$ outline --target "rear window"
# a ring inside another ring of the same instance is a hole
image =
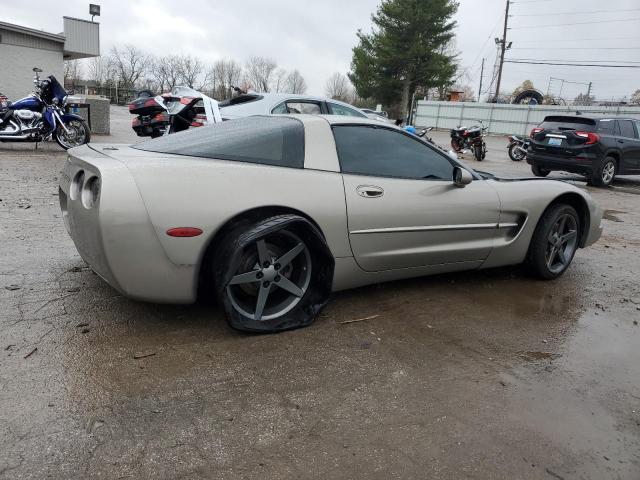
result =
[[[153,152],[246,162],[294,168],[304,168],[304,126],[299,120],[286,117],[253,116],[204,127],[200,127],[154,139],[134,145],[133,148]]]
[[[539,127],[549,130],[578,130],[590,132],[595,130],[596,122],[595,120],[587,118],[574,116],[547,116]]]

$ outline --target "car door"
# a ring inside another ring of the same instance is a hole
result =
[[[640,170],[640,142],[634,121],[630,120],[621,120],[617,120],[616,137],[617,142],[622,154],[619,167],[620,173]]]
[[[381,126],[351,125],[334,125],[333,130],[344,182],[350,243],[355,258],[360,267],[367,271],[379,271],[462,262],[474,262],[486,259],[497,237],[500,206],[498,195],[488,182],[477,179],[462,189],[453,185],[452,180],[454,165],[448,156],[418,139],[399,130]]]

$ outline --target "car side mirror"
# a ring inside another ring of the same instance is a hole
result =
[[[455,166],[453,173],[453,183],[456,187],[463,188],[469,184],[473,181],[473,176],[469,171],[458,166]]]

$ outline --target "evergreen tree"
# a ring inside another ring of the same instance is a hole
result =
[[[365,98],[372,98],[386,105],[393,105],[399,102],[402,115],[406,116],[413,93],[419,86],[424,92],[433,87],[448,88],[453,82],[457,67],[455,55],[450,52],[456,23],[452,18],[458,7],[458,2],[453,0],[383,0],[372,18],[374,26],[373,32],[369,34],[358,31],[359,43],[353,50],[350,78],[356,88],[358,96]]]

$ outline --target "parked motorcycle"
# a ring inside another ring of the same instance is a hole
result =
[[[414,127],[409,125],[409,126],[404,127],[405,131],[406,131],[414,135],[419,137],[432,144],[434,144],[433,140],[432,138],[427,136],[427,132],[428,133],[433,130],[434,127],[428,127],[424,128],[419,131]]]
[[[132,120],[132,127],[138,136],[151,136],[152,138],[185,130],[191,127],[197,127],[220,122],[222,121],[217,101],[189,87],[178,86],[173,88],[171,92],[156,96],[148,91],[140,92],[139,96],[129,106],[129,112],[137,116]]]
[[[474,156],[477,161],[482,161],[486,156],[487,149],[484,139],[488,128],[484,126],[483,122],[479,121],[480,125],[476,125],[471,127],[458,127],[450,130],[451,141],[451,145],[454,151],[458,153],[469,149],[473,150]]]
[[[43,71],[37,67],[33,68],[35,91],[31,95],[12,103],[3,95],[4,100],[0,99],[0,142],[41,142],[53,138],[64,150],[88,143],[90,139],[90,129],[82,117],[65,111],[67,100],[67,93],[62,86],[52,74],[42,81],[38,75]]]
[[[514,135],[508,137],[509,141],[508,150],[509,157],[514,161],[521,161],[526,157],[527,151],[530,145],[530,138],[522,138]]]

